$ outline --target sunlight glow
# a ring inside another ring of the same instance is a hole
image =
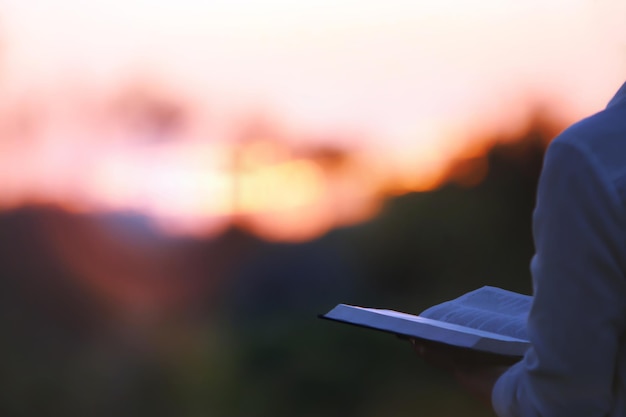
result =
[[[568,122],[599,109],[623,80],[626,68],[619,26],[607,24],[625,11],[619,6],[594,9],[586,0],[441,0],[437,1],[277,0],[156,1],[6,0],[0,6],[0,145],[0,208],[8,209],[30,204],[53,204],[75,212],[128,212],[149,216],[155,225],[168,233],[213,237],[234,223],[271,240],[303,241],[320,235],[331,229],[372,218],[389,195],[429,190],[451,181],[467,186],[477,185],[488,172],[484,155],[493,143],[468,142],[488,132],[513,132],[527,120],[526,110],[538,104],[553,106],[557,115]],[[467,175],[448,171],[452,162],[465,159],[472,168]]]

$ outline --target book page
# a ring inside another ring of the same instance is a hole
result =
[[[492,287],[486,286],[468,293],[456,299],[431,307],[420,314],[421,317],[437,320],[525,340],[528,339],[526,328],[527,317],[532,301],[532,297]]]
[[[340,304],[326,314],[320,317],[363,327],[382,331],[406,337],[427,340],[457,347],[506,356],[521,357],[529,346],[528,340],[489,331],[429,318],[388,310]]]

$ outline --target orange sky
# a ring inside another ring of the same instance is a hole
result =
[[[566,0],[509,0],[367,1],[361,0],[239,1],[4,0],[1,5],[0,115],[6,124],[0,147],[0,206],[8,207],[34,201],[54,202],[77,210],[137,210],[153,216],[168,230],[211,234],[235,219],[268,238],[294,240],[314,236],[331,227],[371,216],[385,192],[381,184],[399,175],[416,189],[436,182],[440,168],[476,134],[519,124],[534,101],[548,101],[559,115],[571,121],[601,108],[626,77],[626,34],[621,33],[625,6],[616,1]],[[159,99],[176,102],[190,114],[190,122],[155,142],[151,131],[131,129],[111,107],[125,91],[143,87]],[[296,149],[303,144],[341,146],[352,151],[351,162],[333,173]],[[257,130],[245,148],[233,147],[251,115],[264,119],[274,127]],[[37,113],[37,128],[28,132],[10,127],[14,120]]]

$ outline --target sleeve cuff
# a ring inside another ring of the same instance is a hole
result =
[[[495,412],[498,417],[519,417],[515,410],[515,400],[517,388],[517,383],[519,375],[523,367],[523,360],[514,365],[501,375],[494,385],[491,397],[492,406]]]

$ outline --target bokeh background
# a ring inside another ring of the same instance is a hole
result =
[[[405,343],[390,336],[319,320],[317,316],[340,302],[414,312],[487,284],[530,294],[529,260],[533,252],[530,221],[545,146],[568,124],[603,107],[622,83],[626,69],[623,2],[574,0],[288,1],[1,0],[0,11],[0,414],[4,416],[215,416],[219,417],[342,416],[492,416],[455,386],[448,376],[425,366]]]

